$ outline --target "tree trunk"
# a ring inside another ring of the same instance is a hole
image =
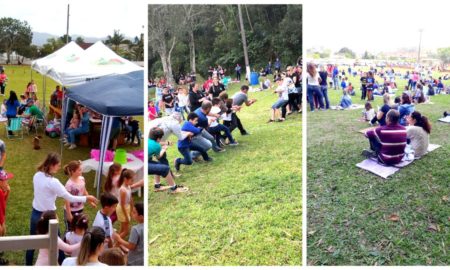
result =
[[[249,14],[247,7],[247,5],[244,5],[246,12],[250,27],[252,32],[254,31],[252,25]]]
[[[173,40],[171,47],[168,53],[167,60],[167,72],[166,76],[168,81],[170,84],[174,84],[175,80],[174,80],[172,68],[171,63],[171,54],[175,46],[176,42],[176,37],[174,37]]]
[[[196,61],[195,56],[196,58],[195,51],[195,39],[194,34],[192,30],[190,30],[189,33],[189,39],[190,57],[190,62],[191,72],[195,74],[196,72]]]
[[[246,70],[246,77],[250,82],[250,68],[247,50],[247,46],[245,32],[242,16],[241,7],[242,6],[238,5],[238,13],[240,25],[241,35],[243,46],[245,60]]]

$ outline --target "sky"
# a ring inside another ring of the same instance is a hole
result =
[[[33,32],[43,32],[60,36],[64,35],[66,31],[67,3],[70,5],[69,35],[82,35],[88,37],[95,37],[100,38],[113,34],[114,29],[118,30],[127,37],[132,37],[139,36],[144,31],[143,26],[146,22],[146,2],[137,0],[131,1],[109,0],[110,1],[99,0],[41,0],[37,1],[21,0],[0,0],[0,17],[12,17],[21,20],[26,20],[30,25]]]
[[[306,48],[316,48],[323,47],[336,51],[343,47],[347,47],[358,53],[363,53],[366,49],[370,52],[394,51],[399,48],[411,47],[418,48],[420,38],[419,29],[423,29],[421,46],[423,50],[450,47],[450,36],[447,32],[449,4],[445,1],[428,0],[424,1],[379,0],[371,1],[367,0],[359,1],[341,0],[337,1],[304,1],[304,40]]]

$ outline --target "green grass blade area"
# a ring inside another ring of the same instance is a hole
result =
[[[191,166],[183,166],[181,170],[182,176],[176,180],[178,184],[182,184],[190,188],[189,194],[172,195],[165,193],[156,193],[152,191],[153,176],[149,176],[149,261],[150,265],[301,265],[302,225],[301,135],[301,114],[290,115],[285,122],[266,124],[269,117],[270,107],[277,99],[277,95],[267,92],[249,93],[249,97],[259,99],[253,106],[243,108],[239,115],[246,130],[250,132],[251,136],[241,136],[237,130],[233,134],[240,146],[226,148],[224,153],[210,153],[215,160],[211,163],[195,163]],[[175,146],[171,146],[168,152],[169,162],[181,156]],[[228,90],[230,94],[237,92],[241,84],[231,84]],[[171,136],[170,140],[176,143],[176,138]]]
[[[450,95],[441,95],[431,97],[432,104],[424,104],[416,105],[416,110],[429,118],[432,124],[430,143],[442,145],[442,147],[428,154],[385,180],[369,172],[357,168],[356,164],[365,159],[361,154],[363,149],[369,149],[369,141],[358,130],[368,127],[368,123],[357,121],[362,115],[362,110],[338,111],[332,110],[308,113],[307,155],[308,189],[307,233],[308,265],[449,265],[450,205],[448,199],[450,187],[450,125],[438,121],[444,111],[450,111]],[[356,90],[356,96],[352,97],[353,104],[362,104],[359,77],[348,76]],[[328,89],[331,105],[337,105],[342,95],[342,90]],[[396,77],[396,81],[400,95],[408,81]],[[382,105],[382,98],[376,96],[373,108]],[[396,222],[388,220],[393,213],[401,218]],[[377,82],[382,82],[382,78],[377,77]]]
[[[53,139],[44,135],[40,127],[37,134],[42,135],[40,150],[33,150],[32,140],[34,136],[34,132],[29,135],[25,133],[23,139],[17,139],[11,140],[5,137],[5,124],[0,124],[0,139],[4,141],[6,145],[7,158],[4,168],[5,170],[14,174],[14,178],[9,181],[11,191],[6,210],[6,216],[7,236],[29,235],[29,227],[33,196],[33,177],[36,172],[36,168],[45,158],[49,152],[55,152],[60,153],[60,143],[59,139]],[[0,102],[9,97],[9,90],[15,90],[18,95],[25,92],[27,84],[31,79],[30,66],[6,66],[5,69],[9,79],[4,97],[0,97]],[[90,158],[90,148],[86,147],[79,147],[73,150],[68,150],[64,148],[63,153],[62,166],[73,160],[85,160]],[[25,251],[11,252],[7,252],[1,257],[9,260],[10,265],[24,265],[25,261]],[[95,195],[97,190],[93,188],[96,173],[92,171],[83,175],[86,180],[86,187],[89,193]],[[60,223],[60,228],[61,232],[65,232],[63,208],[64,210],[64,200],[60,198],[57,201],[57,212]],[[42,105],[42,76],[33,71],[33,79],[36,83],[38,87],[38,97]],[[89,216],[89,224],[92,224],[97,211],[100,209],[100,204],[96,210],[86,203],[84,210]],[[56,83],[50,79],[47,79],[47,89],[46,94],[47,108],[50,100],[50,96],[56,87]],[[65,184],[68,178],[61,170],[55,177],[59,179],[62,184]],[[137,150],[138,147],[124,146],[127,151]],[[114,225],[115,229],[119,230],[121,224],[117,221]],[[139,198],[135,194],[134,201],[143,201],[143,197]],[[143,117],[135,117],[141,122],[140,127],[143,131],[142,121]],[[34,255],[37,256],[37,250]]]

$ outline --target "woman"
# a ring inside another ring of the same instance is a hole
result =
[[[375,117],[371,120],[371,124],[375,124],[378,120],[379,125],[381,126],[385,126],[386,124],[386,115],[388,111],[392,108],[392,104],[391,102],[390,95],[387,93],[383,95],[383,100],[384,104],[377,113]]]
[[[94,226],[86,231],[81,243],[80,251],[78,257],[73,257],[65,259],[61,266],[106,266],[106,264],[99,262],[98,257],[103,253],[104,249],[104,245],[106,237],[105,232],[102,228]]]
[[[320,78],[315,65],[312,63],[308,63],[307,68],[307,94],[311,112],[314,112],[314,100],[313,95],[317,95],[319,103],[321,109],[324,109],[323,98],[323,96],[320,90],[319,83],[320,85]]]
[[[43,163],[37,168],[38,172],[33,176],[34,196],[32,206],[32,211],[30,221],[30,235],[35,235],[36,233],[37,225],[43,213],[47,211],[55,211],[56,207],[55,202],[57,197],[61,197],[70,202],[82,202],[97,203],[97,199],[93,195],[83,196],[74,196],[70,194],[60,182],[60,181],[52,176],[59,171],[61,164],[61,157],[56,153],[49,153]],[[26,265],[32,265],[34,250],[27,250],[26,257]]]
[[[16,118],[18,109],[21,105],[17,97],[17,93],[16,95],[15,91],[10,91],[10,95],[9,99],[5,100],[4,103],[6,107],[6,116],[8,119],[8,125],[9,127],[12,118]],[[12,131],[8,131],[8,135],[12,135]]]
[[[326,68],[322,65],[320,68],[320,70],[319,75],[321,80],[320,84],[320,88],[325,101],[326,109],[328,109],[330,108],[329,97],[328,99],[327,89],[328,83],[327,85],[328,72],[324,69]]]
[[[401,104],[398,109],[400,114],[400,119],[399,123],[404,126],[406,126],[407,123],[406,118],[409,115],[413,112],[414,112],[415,108],[414,104],[411,104],[411,100],[409,96],[405,93],[403,93],[401,97]]]
[[[415,157],[420,157],[427,153],[429,142],[429,135],[431,132],[431,125],[426,116],[422,116],[420,112],[415,111],[406,117],[408,125],[407,130],[407,137],[410,141],[410,144],[414,152]]]

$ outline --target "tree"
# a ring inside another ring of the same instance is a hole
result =
[[[36,59],[39,55],[38,48],[36,45],[32,45],[28,46],[22,46],[17,48],[16,50],[17,54],[21,56],[22,58],[20,59],[19,57],[18,61],[19,63],[23,63],[24,62],[24,58]]]
[[[52,53],[59,49],[65,45],[65,39],[62,39],[61,37],[56,39],[54,38],[47,39],[47,43],[44,44],[40,50],[40,57],[43,57]]]
[[[442,65],[445,66],[445,65],[450,63],[450,47],[445,47],[447,48],[438,48],[437,52],[438,58],[442,61]]]
[[[375,59],[375,56],[370,54],[370,53],[367,52],[369,51],[365,51],[362,57],[362,59]]]
[[[7,56],[7,62],[10,63],[11,61],[10,57],[13,51],[15,51],[19,48],[23,48],[30,45],[32,41],[32,36],[33,36],[31,28],[26,21],[22,21],[12,18],[7,18],[5,17],[0,19],[0,50],[6,52]]]
[[[109,35],[107,36],[107,40],[104,42],[107,44],[109,44],[113,46],[113,50],[116,51],[117,51],[119,46],[123,43],[125,39],[124,35],[120,34],[120,30],[114,30],[114,32],[113,36]]]
[[[352,59],[356,58],[356,56],[355,52],[354,52],[350,49],[346,47],[341,48],[338,52],[338,54],[342,55],[347,58],[352,58]]]
[[[85,43],[84,38],[80,36],[78,36],[75,41],[78,45]]]

